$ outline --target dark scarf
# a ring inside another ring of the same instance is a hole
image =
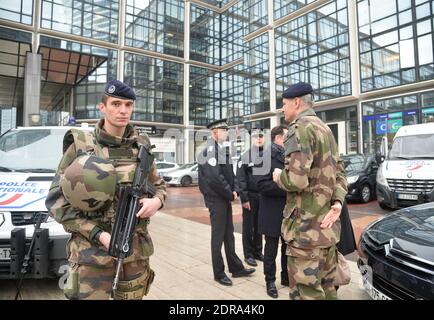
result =
[[[275,155],[276,159],[281,162],[284,163],[284,148],[281,146],[275,143],[272,143],[271,147],[272,153],[272,155]]]

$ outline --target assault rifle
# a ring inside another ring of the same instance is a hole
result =
[[[138,161],[132,184],[133,185],[123,186],[120,188],[119,199],[117,208],[115,221],[112,232],[108,253],[117,259],[117,264],[115,277],[112,284],[111,297],[114,298],[114,294],[118,286],[120,272],[124,259],[132,254],[132,242],[134,233],[138,220],[136,215],[140,208],[139,200],[145,193],[150,198],[154,197],[156,193],[156,188],[148,181],[148,176],[154,160],[154,157],[149,150],[155,146],[151,146],[149,149],[142,145],[138,154]]]

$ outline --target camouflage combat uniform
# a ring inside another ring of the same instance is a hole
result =
[[[336,221],[331,228],[321,229],[321,222],[330,209],[336,199],[343,203],[347,190],[347,184],[342,163],[338,151],[338,147],[330,129],[316,115],[312,108],[303,111],[290,125],[288,133],[285,137],[285,167],[280,176],[278,183],[281,188],[287,191],[287,198],[282,225],[282,235],[287,244],[288,268],[290,292],[290,299],[336,299],[337,295],[333,283],[337,261],[337,252],[336,245],[339,241],[340,229],[340,220]]]
[[[115,273],[115,259],[109,255],[106,250],[94,237],[101,230],[111,233],[115,217],[117,202],[117,192],[109,208],[105,207],[97,211],[85,212],[71,206],[66,199],[59,184],[62,175],[67,167],[82,153],[91,154],[111,162],[115,168],[116,172],[117,187],[123,184],[130,184],[134,176],[139,145],[150,146],[150,141],[146,135],[139,135],[133,127],[128,125],[122,138],[109,135],[103,128],[104,119],[97,124],[94,134],[86,134],[78,130],[69,130],[64,139],[64,153],[47,197],[46,204],[50,214],[57,221],[62,224],[65,230],[71,233],[71,238],[67,245],[67,251],[70,268],[70,273],[64,289],[65,295],[70,299],[108,299]],[[116,298],[121,299],[140,299],[148,293],[154,274],[149,265],[149,258],[153,251],[153,245],[147,227],[150,219],[140,219],[133,240],[133,254],[125,259]],[[157,191],[156,195],[164,205],[166,195],[166,187],[164,181],[158,177],[154,163],[148,178],[154,185]]]

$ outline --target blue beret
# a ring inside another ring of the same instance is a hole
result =
[[[288,87],[282,94],[282,98],[291,99],[296,97],[300,97],[308,94],[312,94],[313,90],[312,86],[310,84],[302,82],[299,82]]]
[[[108,82],[107,83],[104,90],[104,94],[113,97],[130,100],[136,100],[136,96],[132,88],[130,87],[126,84],[118,80],[112,80]]]
[[[224,129],[228,129],[227,118],[219,120],[209,123],[207,126],[207,128],[211,130],[214,129],[220,128]]]

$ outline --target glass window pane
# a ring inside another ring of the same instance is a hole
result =
[[[25,24],[32,25],[33,4],[33,0],[9,0],[5,1],[0,1],[0,19],[3,19]]]
[[[41,0],[42,6],[42,26],[48,28],[58,31],[69,33],[81,36],[109,42],[118,43],[118,30],[119,0],[108,1],[94,0],[86,0],[83,6],[83,1],[71,0],[65,0],[61,1],[51,0]]]
[[[418,38],[418,50],[419,64],[421,65],[431,63],[433,62],[433,44],[432,35],[430,34],[425,36],[421,37]]]

